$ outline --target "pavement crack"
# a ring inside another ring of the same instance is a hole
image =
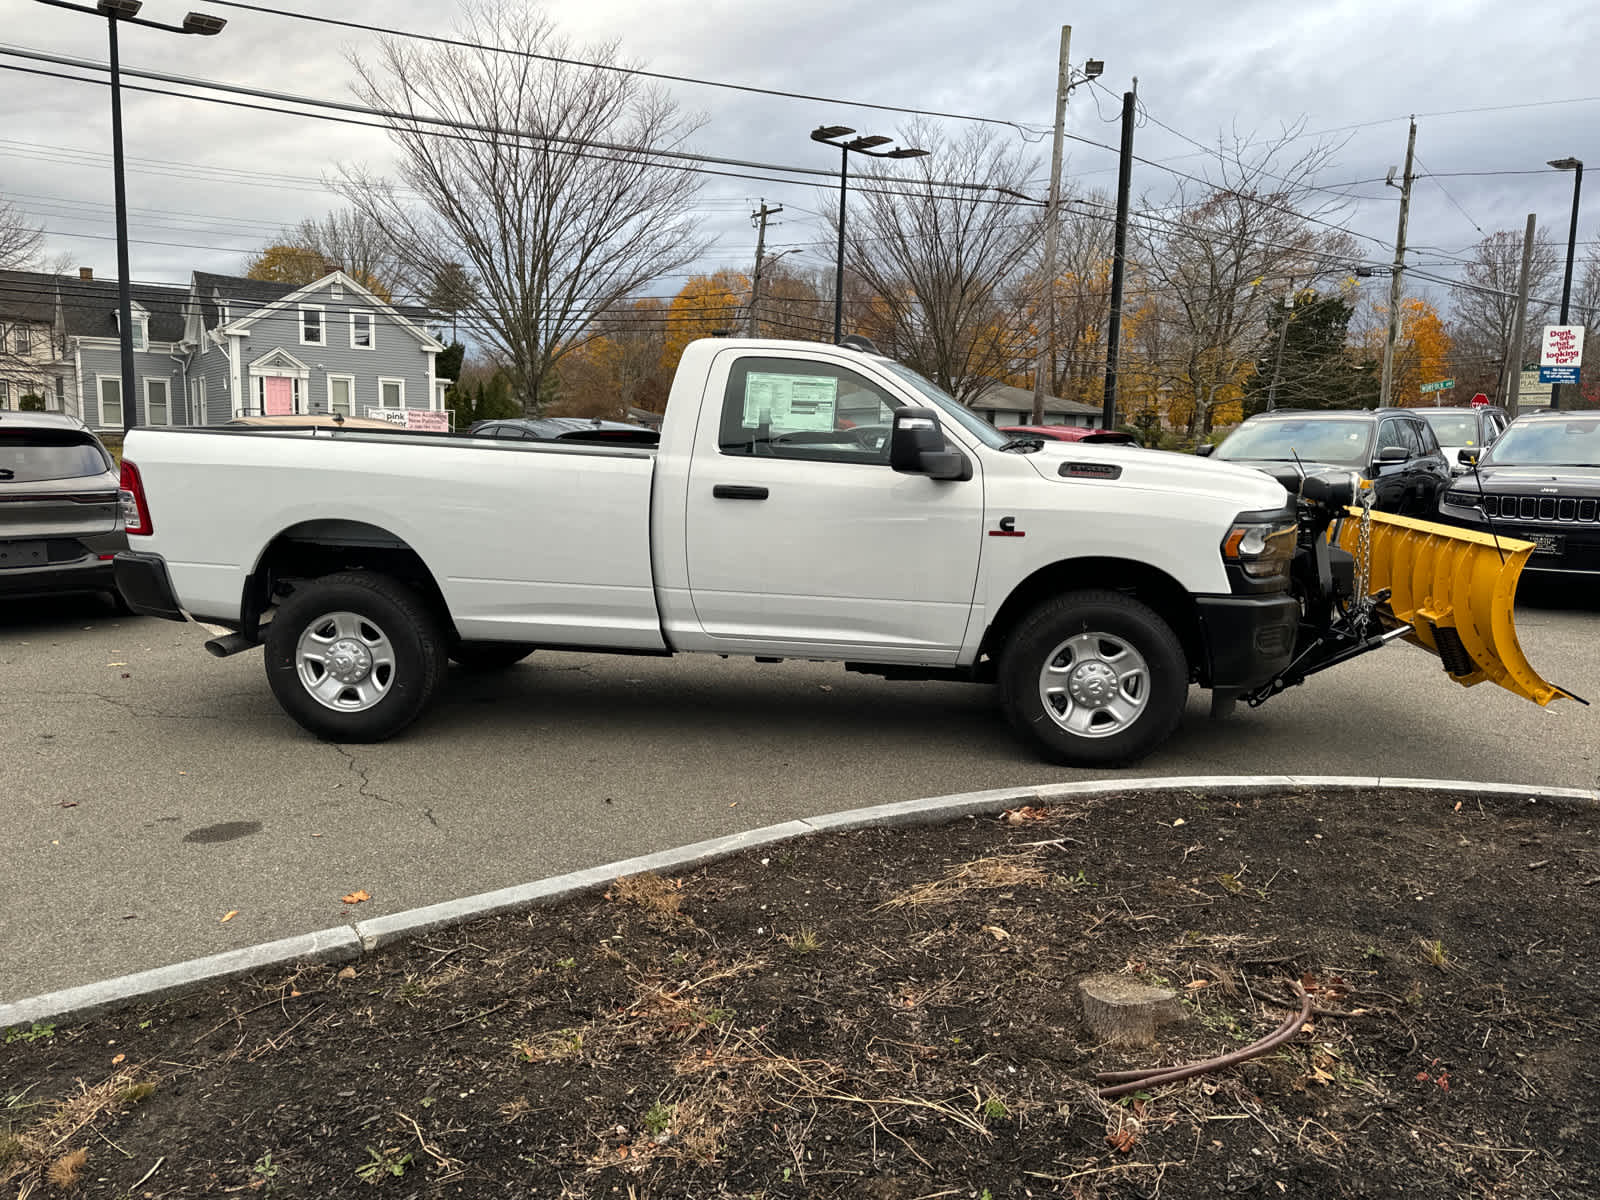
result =
[[[358,791],[362,797],[379,801],[390,806],[404,808],[404,805],[387,797],[373,789],[368,774],[360,765],[354,756],[342,745],[332,744],[332,748],[347,761],[349,769],[360,781]]]

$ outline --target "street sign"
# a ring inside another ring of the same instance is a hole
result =
[[[1585,327],[1581,325],[1549,325],[1544,327],[1539,364],[1541,368],[1548,367],[1565,367],[1576,368],[1581,365]],[[1575,379],[1548,380],[1552,382],[1575,382]]]
[[[1470,402],[1471,406],[1477,407],[1480,406],[1486,406],[1490,403],[1486,393],[1475,393]]]
[[[1570,366],[1560,365],[1540,365],[1539,370],[1539,383],[1548,384],[1577,385],[1580,380],[1580,368],[1575,365]]]
[[[1421,384],[1420,390],[1423,394],[1438,391],[1452,389],[1455,387],[1455,379],[1449,379],[1445,380]]]

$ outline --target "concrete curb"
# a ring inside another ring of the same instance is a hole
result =
[[[351,960],[401,939],[497,913],[533,908],[601,889],[622,875],[683,870],[744,851],[819,833],[936,823],[965,816],[993,815],[1027,804],[1054,805],[1112,794],[1150,795],[1225,791],[1234,796],[1274,794],[1315,789],[1353,792],[1381,790],[1457,792],[1480,798],[1547,805],[1562,812],[1600,812],[1600,791],[1471,781],[1374,777],[1264,775],[1144,777],[999,789],[908,800],[785,822],[506,888],[105,980],[0,1005],[0,1030],[54,1020],[81,1019],[137,1001],[147,1001],[204,983],[215,983],[263,969],[307,961],[327,963]]]

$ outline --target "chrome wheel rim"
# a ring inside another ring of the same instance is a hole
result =
[[[343,712],[360,712],[374,707],[389,693],[395,679],[395,651],[385,632],[370,619],[350,611],[329,612],[307,623],[296,645],[296,672],[309,696],[328,709]]]
[[[1045,713],[1062,729],[1078,737],[1103,738],[1123,732],[1136,722],[1147,706],[1150,692],[1150,672],[1146,661],[1130,643],[1120,637],[1100,632],[1083,632],[1062,642],[1052,651],[1040,673],[1039,690]]]

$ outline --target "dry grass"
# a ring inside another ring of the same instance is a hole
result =
[[[919,907],[950,902],[970,892],[985,890],[1001,890],[1025,886],[1046,887],[1058,878],[1038,864],[1039,850],[985,857],[960,864],[947,872],[942,878],[917,885],[892,897],[878,906],[879,910]]]
[[[617,878],[607,894],[608,898],[639,908],[652,923],[664,926],[687,924],[690,920],[681,910],[683,896],[681,880],[667,880],[651,871],[642,874]]]
[[[43,1171],[55,1183],[58,1169],[74,1182],[88,1152],[64,1152],[64,1148],[86,1128],[102,1117],[139,1102],[155,1091],[156,1082],[140,1081],[132,1071],[118,1071],[92,1088],[79,1084],[79,1091],[56,1103],[48,1115],[15,1133],[8,1141],[9,1151],[6,1161],[0,1163],[0,1186],[16,1185],[26,1194]],[[59,1188],[69,1188],[73,1183],[56,1183]],[[68,1161],[77,1158],[76,1167]]]
[[[46,1173],[46,1177],[53,1186],[61,1190],[72,1190],[77,1186],[88,1158],[88,1149],[81,1148],[60,1156],[51,1163]]]

